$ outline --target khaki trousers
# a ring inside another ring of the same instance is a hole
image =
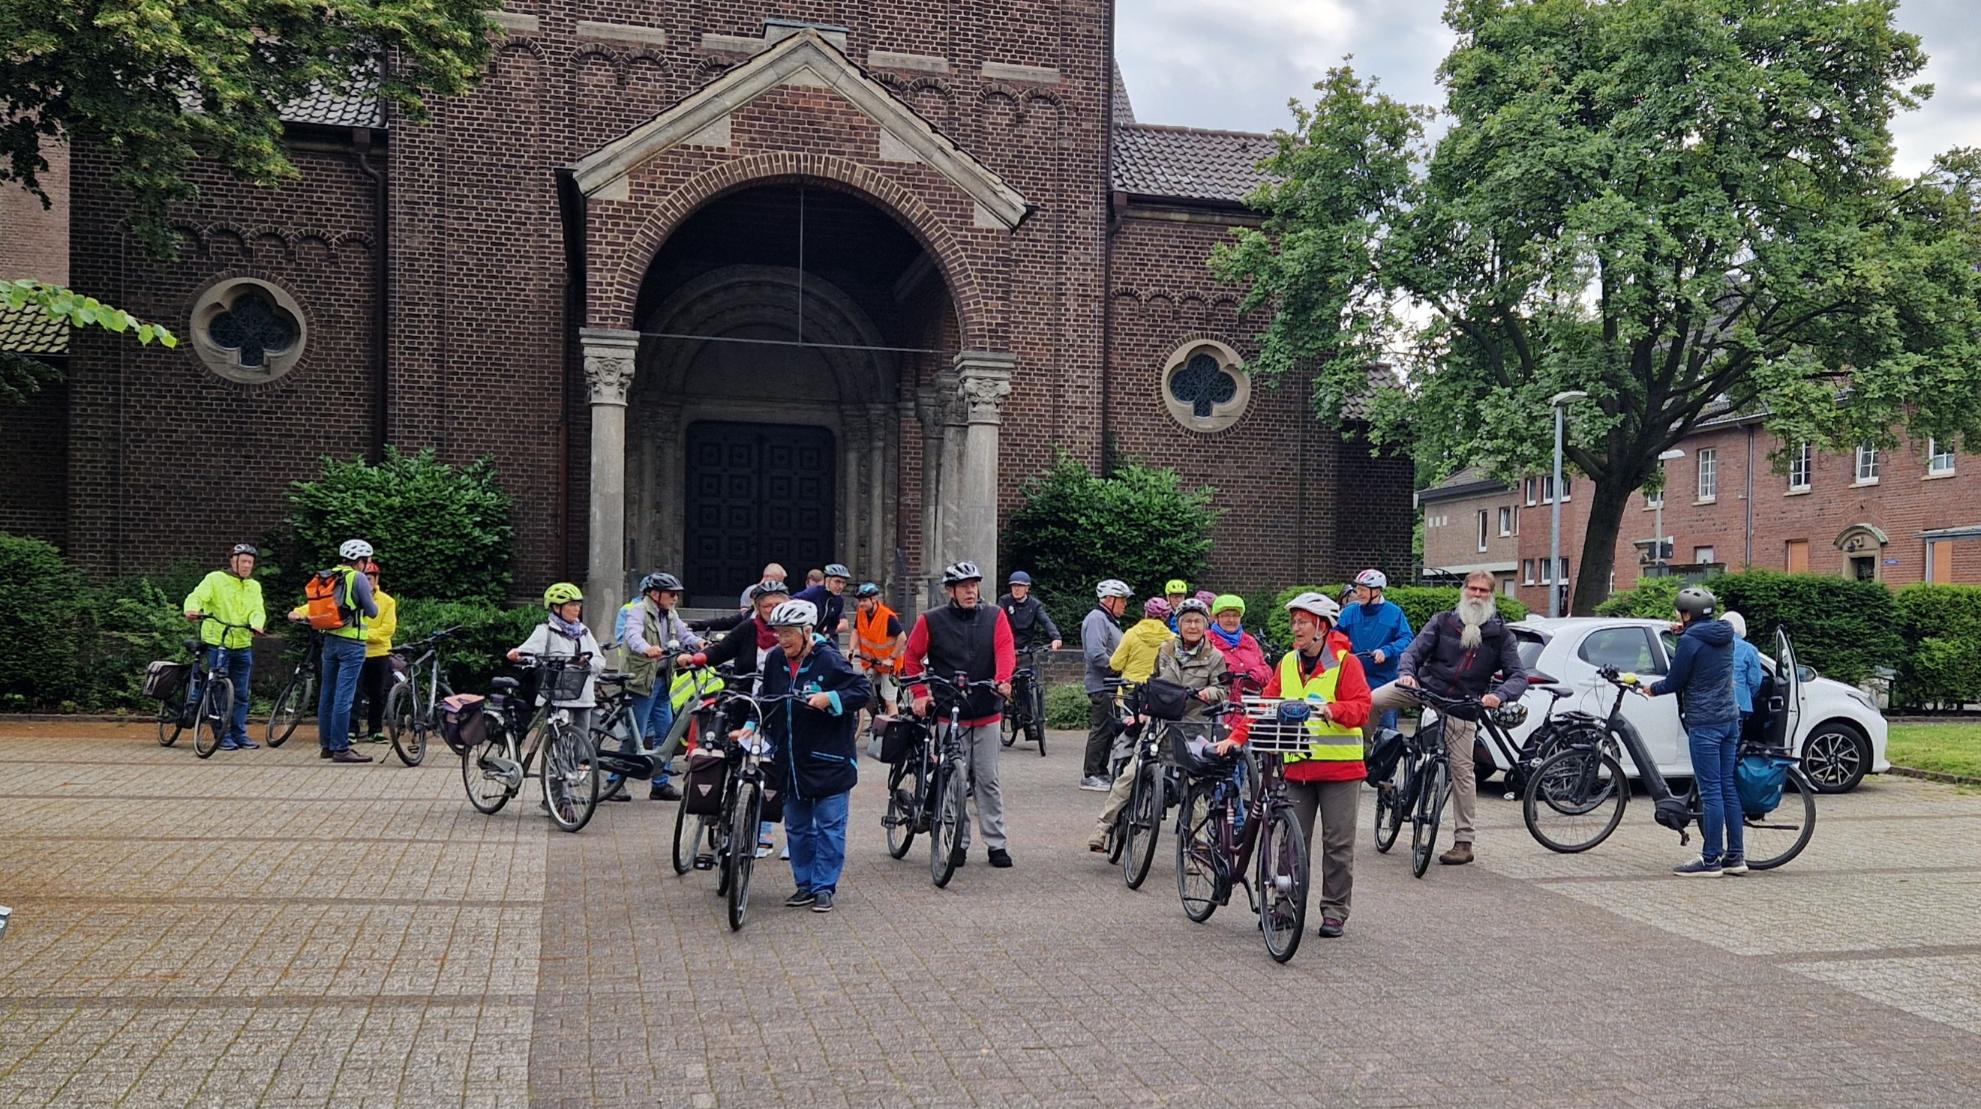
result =
[[[1476,774],[1473,754],[1477,727],[1476,722],[1440,715],[1450,768],[1452,825],[1455,843],[1469,844],[1474,841],[1474,823],[1476,816]],[[1420,708],[1422,704],[1404,688],[1392,683],[1373,691],[1371,720],[1364,728],[1365,746],[1373,734],[1376,720],[1387,710]]]
[[[1349,914],[1353,881],[1353,859],[1360,791],[1364,783],[1359,780],[1337,782],[1288,782],[1287,791],[1295,806],[1295,813],[1307,842],[1311,873],[1318,872],[1320,879],[1319,906],[1323,917],[1346,921]],[[1321,851],[1317,856],[1313,844],[1316,815],[1321,825]]]

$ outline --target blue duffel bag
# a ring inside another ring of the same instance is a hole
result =
[[[1750,818],[1758,818],[1769,814],[1779,806],[1787,778],[1787,773],[1794,760],[1775,755],[1759,754],[1746,754],[1738,760],[1735,773],[1736,785],[1744,814]]]

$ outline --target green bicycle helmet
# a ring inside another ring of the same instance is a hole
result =
[[[1212,616],[1214,616],[1228,610],[1235,609],[1241,617],[1245,614],[1246,606],[1244,599],[1240,596],[1235,594],[1224,594],[1216,597],[1211,605]]]
[[[546,589],[543,598],[545,609],[552,609],[571,602],[584,600],[582,592],[575,584],[565,582],[553,583]]]

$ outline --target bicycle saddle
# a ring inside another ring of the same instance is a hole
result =
[[[1557,701],[1572,696],[1572,691],[1553,685],[1530,685],[1530,688],[1547,695]]]
[[[186,650],[190,652],[195,652],[201,649],[201,643],[199,639],[195,637],[187,637],[182,641]]]
[[[508,693],[514,692],[520,688],[520,680],[509,677],[496,677],[491,680],[490,687],[492,691]]]
[[[626,673],[614,671],[605,671],[596,676],[599,683],[622,684],[629,680],[630,676]]]

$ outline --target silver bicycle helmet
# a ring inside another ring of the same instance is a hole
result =
[[[960,584],[972,581],[981,581],[983,576],[977,565],[969,561],[962,561],[948,565],[943,572],[943,585],[947,586]]]
[[[803,600],[788,600],[777,605],[766,622],[772,627],[796,627],[809,628],[817,625],[818,619],[818,610],[812,602]]]

